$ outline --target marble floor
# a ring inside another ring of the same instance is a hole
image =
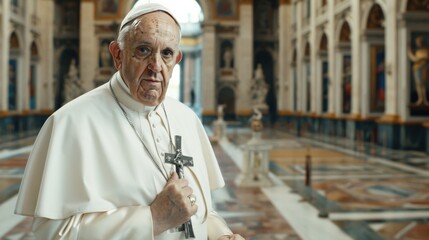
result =
[[[420,240],[429,239],[429,159],[424,153],[393,150],[372,145],[345,140],[314,136],[297,137],[284,129],[265,129],[262,135],[262,142],[273,148],[269,153],[269,177],[274,186],[267,187],[239,187],[236,183],[237,176],[243,171],[243,147],[252,136],[248,129],[236,127],[227,131],[227,136],[219,141],[214,141],[213,146],[226,182],[228,186],[213,193],[214,206],[225,219],[234,232],[240,233],[247,239],[306,239],[315,240],[370,239]],[[0,141],[0,239],[34,239],[31,233],[31,219],[14,215],[13,210],[16,200],[16,195],[34,136],[25,135],[19,138],[12,138],[7,141]],[[210,136],[212,131],[208,126],[207,130]]]

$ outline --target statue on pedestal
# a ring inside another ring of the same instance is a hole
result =
[[[254,73],[254,77],[252,85],[250,90],[251,98],[253,106],[258,108],[261,109],[267,109],[268,107],[266,103],[266,96],[268,92],[268,85],[265,81],[264,73],[263,72],[262,65],[259,63]]]
[[[241,146],[243,153],[243,161],[242,172],[235,180],[237,185],[243,187],[264,187],[272,186],[272,182],[269,176],[269,151],[273,148],[270,143],[265,142],[261,139],[262,129],[263,131],[262,116],[262,112],[256,107],[253,108],[254,113],[249,120],[252,131],[252,138],[245,144]]]
[[[219,106],[218,104],[217,113],[217,118],[218,116],[217,120],[220,121],[224,121],[223,116],[224,118],[224,112],[225,104],[220,104]]]
[[[218,141],[224,137],[225,137],[226,128],[226,124],[223,118],[224,114],[224,109],[226,105],[224,104],[219,104],[217,108],[217,121],[216,119],[213,123],[213,135],[212,139],[216,141]]]
[[[262,116],[263,116],[262,112],[257,107],[253,107],[253,114],[250,118],[249,120],[250,124],[250,127],[252,131],[252,137],[248,142],[247,144],[251,144],[260,143],[261,141],[261,136],[263,128]]]
[[[79,77],[78,69],[77,68],[75,58],[71,59],[69,68],[68,72],[65,77],[64,90],[64,104],[70,101],[84,93],[84,91],[80,80]]]
[[[429,49],[425,45],[423,36],[419,36],[415,38],[416,48],[414,54],[410,47],[408,50],[408,55],[409,59],[413,62],[413,76],[417,93],[418,98],[414,105],[429,105],[429,103],[427,100],[427,87],[429,71]]]

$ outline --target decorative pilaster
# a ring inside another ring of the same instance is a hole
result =
[[[185,56],[182,70],[183,69],[183,76],[181,85],[181,89],[182,101],[186,104],[190,104],[190,96],[192,80],[193,73],[193,69],[195,66],[193,53],[192,52],[188,52],[187,54],[186,52],[186,58]]]
[[[238,39],[237,51],[240,61],[236,61],[237,65],[238,78],[240,82],[238,87],[237,102],[236,110],[238,113],[243,112],[251,109],[247,109],[251,100],[249,92],[249,85],[244,83],[250,83],[252,78],[253,72],[253,6],[250,4],[240,4],[240,17],[239,22],[240,30]]]
[[[400,98],[399,98],[398,73],[398,36],[397,11],[397,0],[393,1],[386,1],[386,15],[385,22],[386,26],[385,30],[386,48],[385,58],[386,70],[386,79],[385,84],[386,84],[385,107],[385,115],[392,116],[398,116],[399,102]]]
[[[87,91],[94,87],[93,79],[94,80],[96,74],[98,54],[95,47],[96,45],[94,15],[94,2],[86,2],[81,2],[80,9],[80,22],[84,24],[80,24],[80,51],[79,55],[80,59],[79,62],[80,76],[83,88]]]
[[[361,87],[363,83],[361,74],[362,70],[359,63],[361,63],[361,48],[360,38],[361,32],[360,21],[361,23],[360,4],[361,6],[360,0],[351,1],[351,20],[352,18],[351,25],[352,23],[351,30],[352,28],[351,36],[352,66],[351,64],[352,70],[352,87],[351,112],[352,116],[357,117],[361,115],[362,111],[362,105],[361,107],[362,100]]]
[[[335,45],[336,41],[335,34],[335,23],[334,4],[335,4],[333,0],[327,2],[328,6],[327,10],[328,22],[327,28],[328,36],[328,55],[329,67],[328,71],[329,83],[329,92],[328,111],[328,115],[335,116],[335,109],[337,108],[336,104],[340,104],[336,100],[336,90],[334,81],[335,77],[335,69],[340,66],[335,66],[336,61],[335,54]]]
[[[203,80],[202,75],[202,67],[201,50],[199,46],[197,54],[196,55],[194,71],[193,77],[194,75],[193,82],[193,88],[195,96],[193,109],[197,114],[199,117],[201,114],[201,110],[202,94],[201,96],[202,90],[202,84]]]
[[[18,92],[18,110],[21,110],[25,112],[29,112],[29,85],[28,83],[30,78],[29,73],[30,73],[31,49],[32,38],[31,33],[31,29],[32,25],[31,20],[31,14],[32,4],[34,4],[34,0],[24,5],[24,15],[23,36],[22,59],[22,73],[20,78],[19,85],[20,92]]]
[[[303,46],[302,25],[303,20],[302,15],[302,9],[303,1],[297,2],[296,13],[296,44],[297,58],[296,65],[297,83],[296,90],[295,94],[297,103],[296,102],[297,109],[296,109],[299,114],[305,111],[305,104],[303,96],[305,96],[303,91],[304,87],[303,84],[305,77],[303,67],[303,62],[302,62],[304,54]]]
[[[44,13],[40,15],[40,32],[44,34],[40,34],[40,70],[43,74],[39,81],[41,81],[42,87],[41,93],[39,97],[38,95],[40,106],[41,107],[37,107],[45,111],[54,109],[54,94],[53,90],[54,80],[53,76],[54,74],[54,21],[55,5],[54,0],[40,0],[38,6],[38,13]]]
[[[318,74],[316,74],[317,70],[317,53],[319,49],[320,44],[317,43],[316,36],[316,1],[310,1],[311,6],[310,25],[310,34],[309,39],[311,48],[310,51],[310,64],[311,68],[310,91],[310,99],[306,100],[310,102],[310,112],[314,115],[320,107],[316,105],[321,105],[321,97],[320,93],[322,88],[319,85],[321,81],[317,79]]]
[[[285,2],[289,1],[282,0],[284,1],[280,1],[279,12],[279,75],[279,85],[278,108],[278,112],[291,111],[290,106],[293,106],[288,103],[288,97],[291,93],[292,86],[290,76],[290,61],[291,55],[289,46],[290,42],[291,24],[291,17],[289,13],[291,12],[290,6]]]
[[[7,90],[9,75],[8,67],[9,53],[9,41],[10,37],[9,35],[10,29],[9,25],[10,11],[7,9],[10,9],[10,1],[6,0],[3,3],[3,9],[1,17],[0,35],[0,39],[3,39],[3,41],[0,41],[0,112],[6,112],[8,107],[8,95]]]
[[[215,94],[216,90],[215,86],[216,78],[216,58],[215,60],[216,52],[216,38],[215,25],[212,23],[205,23],[203,27],[203,52],[203,61],[204,71],[202,79],[203,79],[204,83],[202,87],[203,99],[203,115],[215,115]]]

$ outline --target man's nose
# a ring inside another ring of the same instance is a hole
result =
[[[149,68],[151,70],[154,72],[160,72],[162,69],[161,62],[162,62],[160,53],[155,52],[155,53],[152,54],[150,59]]]

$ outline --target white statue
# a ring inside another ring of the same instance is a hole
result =
[[[262,65],[258,64],[256,69],[254,73],[254,76],[253,83],[250,90],[252,102],[253,106],[258,108],[261,109],[266,109],[267,107],[265,99],[268,92],[268,85],[265,81],[264,73],[263,72]]]
[[[413,62],[413,75],[417,93],[418,98],[414,105],[429,105],[427,97],[427,90],[429,67],[429,48],[425,46],[424,40],[424,36],[417,36],[415,39],[416,46],[416,50],[413,52],[410,47],[408,50],[408,55],[409,59]]]
[[[224,68],[228,69],[232,68],[232,62],[233,56],[232,52],[231,47],[226,47],[223,55],[224,64],[225,62]]]
[[[249,120],[250,122],[250,126],[253,132],[258,132],[262,131],[263,128],[262,117],[263,116],[261,111],[257,108],[259,107],[253,107],[253,114],[250,118]]]
[[[224,113],[225,104],[220,104],[219,106],[218,104],[217,113],[218,121],[223,121]]]
[[[78,70],[76,66],[76,62],[73,58],[70,63],[70,64],[68,72],[65,77],[64,92],[64,103],[66,103],[70,101],[84,93],[84,91],[78,75]]]
[[[226,123],[223,118],[224,114],[224,108],[227,106],[224,104],[219,104],[217,108],[217,120],[213,121],[213,136],[210,138],[215,141],[219,141],[220,140],[226,136]]]

